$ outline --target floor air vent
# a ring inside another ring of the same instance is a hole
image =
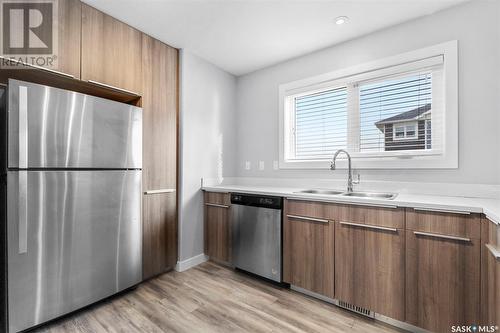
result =
[[[375,317],[375,313],[373,311],[366,309],[362,307],[356,306],[346,302],[338,300],[338,306],[357,313],[368,317],[373,318]]]

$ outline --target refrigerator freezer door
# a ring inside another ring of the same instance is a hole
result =
[[[137,170],[110,171],[8,171],[7,186],[8,287],[8,312],[10,332],[17,332],[42,323],[75,310],[135,285],[142,280],[141,171]]]
[[[142,168],[142,109],[137,107],[100,98],[46,86],[15,80],[9,80],[8,91],[8,143],[8,167],[21,169],[32,168],[68,168],[129,169]]]

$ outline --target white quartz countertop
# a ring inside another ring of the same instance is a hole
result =
[[[350,197],[340,196],[298,193],[305,188],[274,187],[239,185],[218,185],[216,186],[204,186],[202,189],[206,191],[219,192],[231,192],[266,195],[286,197],[286,198],[305,199],[315,201],[381,206],[420,208],[430,210],[436,210],[458,212],[483,213],[493,222],[500,226],[500,200],[495,199],[460,197],[417,194],[408,194],[404,193],[398,194],[396,198],[392,200],[369,198]]]

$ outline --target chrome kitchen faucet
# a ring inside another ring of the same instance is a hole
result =
[[[353,182],[351,160],[350,154],[345,150],[341,149],[337,150],[333,157],[333,161],[332,159],[330,170],[336,170],[336,160],[338,156],[340,153],[344,153],[347,157],[348,161],[348,175],[347,192],[352,194],[353,190],[353,184],[359,184],[360,180],[360,176],[358,173],[357,177],[357,181]]]

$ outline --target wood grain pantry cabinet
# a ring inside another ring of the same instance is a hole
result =
[[[212,260],[227,264],[231,263],[232,230],[231,229],[230,194],[226,193],[204,192],[204,242],[205,254]]]
[[[481,311],[481,319],[482,325],[489,326],[500,326],[500,239],[500,226],[495,225],[494,223],[485,218],[482,220],[481,233],[482,231],[481,242],[481,302],[482,306]]]
[[[404,229],[396,228],[402,224],[404,217],[401,210],[394,210],[396,225],[388,226],[380,226],[362,223],[358,221],[342,220],[335,222],[335,298],[348,303],[365,308],[404,322],[405,314],[404,308],[405,302],[405,255]],[[372,217],[367,222],[377,223],[377,208],[358,208],[360,210],[367,210]]]
[[[325,203],[310,203],[285,199],[283,231],[283,280],[292,285],[332,298],[334,297],[334,244],[335,232],[334,223],[327,218]]]
[[[88,81],[95,81],[100,83],[127,90],[140,95],[142,91],[142,84],[141,80],[142,76],[142,33],[120,21],[93,8],[85,4],[82,4],[81,63],[81,79]]]
[[[143,119],[143,188],[147,190],[176,189],[177,169],[177,141],[178,97],[178,50],[145,35],[142,38],[142,53],[143,57],[142,66],[142,73],[143,93],[142,97]]]
[[[177,163],[177,136],[178,98],[178,50],[162,43],[146,35],[142,35],[142,76],[143,140],[143,188],[144,192],[143,207],[143,278],[147,279],[174,268],[177,260],[177,220],[176,215]]]
[[[407,229],[406,234],[406,321],[416,326],[435,332],[450,332],[452,325],[469,325],[480,322],[480,226],[481,217],[477,214],[468,215],[432,212],[418,212],[408,208],[406,216]]]

